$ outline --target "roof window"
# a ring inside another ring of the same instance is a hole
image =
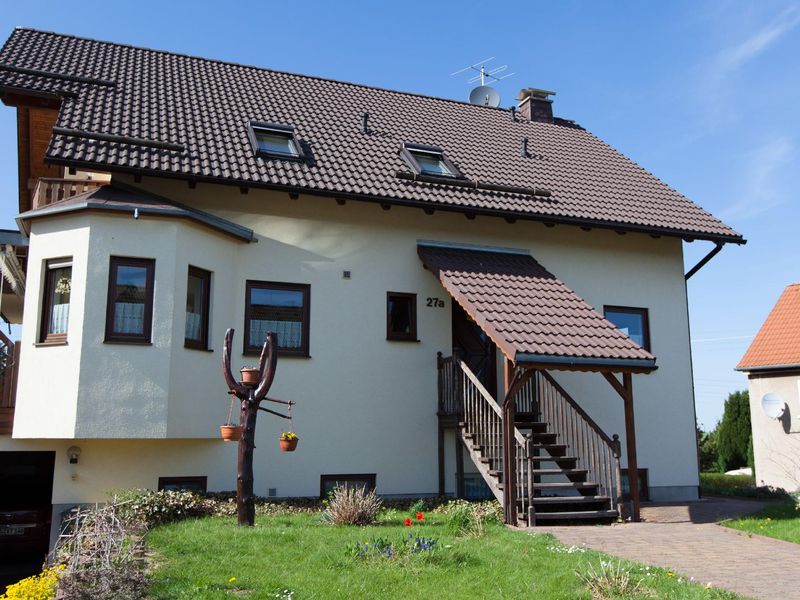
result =
[[[404,144],[403,149],[401,154],[406,161],[417,174],[421,174],[439,177],[443,177],[462,178],[463,176],[452,162],[445,157],[442,149],[433,146],[429,146],[412,144]]]
[[[249,135],[251,143],[256,154],[264,158],[275,159],[302,160],[303,156],[301,147],[295,135],[294,129],[291,125],[286,125],[269,123],[251,122],[249,128]]]

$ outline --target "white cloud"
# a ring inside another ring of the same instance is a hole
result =
[[[737,69],[745,63],[761,54],[786,34],[800,24],[800,8],[796,6],[790,6],[784,10],[770,23],[737,45],[725,50],[718,55],[717,66],[725,71],[732,71]]]
[[[723,220],[745,220],[756,216],[785,202],[788,196],[786,188],[782,184],[781,176],[784,168],[791,163],[795,153],[795,149],[791,139],[784,135],[777,135],[763,144],[746,156],[749,166],[744,169],[745,178],[741,190],[741,196],[721,212]]]

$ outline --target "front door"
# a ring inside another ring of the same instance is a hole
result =
[[[464,309],[453,300],[452,305],[452,325],[453,349],[458,351],[461,358],[493,397],[497,399],[497,381],[496,346],[486,334],[464,310]]]

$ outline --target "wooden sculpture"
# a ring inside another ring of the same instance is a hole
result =
[[[263,400],[291,406],[293,402],[270,399],[267,395],[274,379],[278,358],[276,333],[268,332],[259,360],[259,376],[256,384],[245,384],[234,380],[231,369],[231,352],[234,330],[229,327],[225,336],[223,354],[223,374],[230,393],[240,400],[240,423],[243,428],[238,448],[237,473],[237,510],[239,526],[253,526],[255,519],[255,507],[253,461],[255,445],[255,435],[257,412],[261,410],[283,418],[290,418],[282,414],[260,406]]]

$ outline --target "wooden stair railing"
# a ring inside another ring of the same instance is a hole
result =
[[[508,501],[516,510],[519,520],[532,527],[538,521],[608,520],[619,516],[618,500],[621,496],[618,437],[609,438],[548,373],[538,372],[521,388],[516,397],[517,411],[513,431],[515,484]],[[459,416],[457,434],[486,483],[499,502],[504,503],[504,488],[506,483],[503,447],[503,409],[464,363],[456,357],[439,358],[439,416]]]
[[[8,434],[12,432],[14,414],[20,343],[11,341],[6,335],[0,332],[0,434]]]
[[[622,495],[620,459],[621,445],[617,433],[610,438],[588,414],[555,380],[550,374],[544,371],[538,371],[517,394],[517,412],[531,415],[538,421],[546,422],[551,432],[555,434],[560,443],[570,447],[577,457],[576,468],[588,471],[592,481],[598,484],[600,495],[610,498],[610,510],[618,510]]]

